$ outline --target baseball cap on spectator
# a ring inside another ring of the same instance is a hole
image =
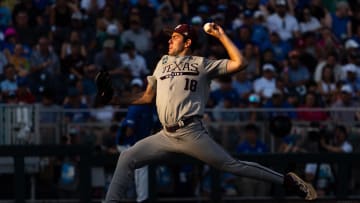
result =
[[[252,93],[254,94],[249,95],[248,100],[249,103],[259,103],[260,101],[260,96],[258,94]]]
[[[286,0],[276,0],[275,3],[277,6],[286,6],[287,5]]]
[[[204,23],[203,22],[202,17],[200,16],[194,16],[193,18],[192,16],[191,22],[192,24],[196,24],[196,25]]]
[[[14,28],[10,27],[6,29],[4,33],[5,38],[13,36],[16,36],[17,34],[16,30]]]
[[[106,32],[108,35],[115,36],[119,34],[119,31],[117,25],[113,24],[109,24],[106,29]]]
[[[265,16],[263,12],[259,10],[258,10],[256,11],[255,11],[253,15],[255,19],[256,18],[263,17]]]
[[[351,94],[353,93],[353,90],[351,86],[349,85],[343,85],[341,88],[341,92]]]
[[[345,48],[347,49],[354,48],[356,48],[354,49],[359,48],[359,44],[354,40],[352,39],[348,39],[345,43]]]
[[[268,64],[264,64],[262,67],[263,71],[270,71],[275,72],[275,68],[272,64],[266,63]]]
[[[353,64],[348,64],[344,67],[344,71],[347,72],[357,73],[357,67]]]
[[[136,86],[136,85],[140,87],[143,87],[143,81],[142,80],[138,78],[134,78],[131,82],[130,85],[132,86]]]
[[[243,13],[245,18],[252,18],[254,14],[254,12],[249,9],[246,9]]]
[[[103,48],[114,48],[115,46],[115,41],[113,40],[107,39],[109,40],[105,40],[105,42],[103,44]]]
[[[83,18],[83,16],[81,12],[74,12],[71,17],[72,20],[82,20]]]

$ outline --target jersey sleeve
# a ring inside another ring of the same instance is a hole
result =
[[[228,59],[215,60],[207,59],[205,57],[204,62],[204,68],[210,78],[213,78],[218,76],[223,75],[227,73],[227,67]]]

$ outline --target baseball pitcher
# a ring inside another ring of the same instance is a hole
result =
[[[313,187],[301,179],[294,173],[283,175],[256,163],[238,160],[229,155],[226,151],[209,136],[201,121],[209,91],[209,86],[212,79],[221,75],[234,73],[246,68],[246,63],[240,52],[221,27],[213,22],[204,26],[205,32],[219,40],[227,51],[229,59],[212,60],[199,56],[191,56],[191,51],[196,41],[196,34],[191,25],[185,24],[178,25],[172,30],[169,42],[168,53],[160,59],[152,76],[148,76],[148,85],[145,91],[136,97],[116,99],[112,97],[111,79],[106,72],[100,72],[96,78],[98,89],[97,102],[103,104],[110,102],[115,103],[144,104],[152,103],[155,99],[159,118],[163,126],[162,130],[152,136],[146,137],[127,150],[121,153],[108,191],[104,202],[109,203],[121,202],[127,183],[134,170],[156,160],[161,160],[173,153],[182,153],[196,158],[220,170],[232,173],[236,175],[267,181],[278,184],[282,184],[291,189],[298,195],[308,200],[316,199],[317,195]]]

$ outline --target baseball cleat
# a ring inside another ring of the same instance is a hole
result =
[[[284,186],[291,191],[295,192],[298,196],[302,197],[306,200],[313,200],[317,198],[317,193],[313,186],[309,183],[306,182],[296,175],[295,173],[290,172],[286,174],[284,178]]]

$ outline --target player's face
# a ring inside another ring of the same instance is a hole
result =
[[[177,56],[183,54],[185,51],[185,43],[184,38],[181,34],[177,33],[174,32],[171,36],[171,37],[168,42],[169,44],[168,54],[172,56]]]

